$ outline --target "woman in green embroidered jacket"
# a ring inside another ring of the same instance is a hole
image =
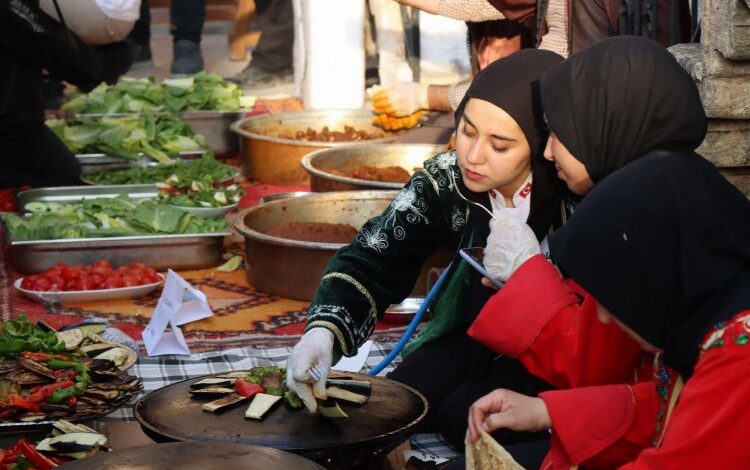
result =
[[[372,333],[377,320],[390,304],[399,302],[410,293],[426,258],[441,246],[457,251],[460,247],[484,246],[489,232],[490,211],[499,211],[528,223],[540,241],[565,218],[564,187],[555,175],[554,167],[542,157],[547,135],[538,94],[537,78],[546,70],[563,60],[558,54],[540,50],[524,50],[492,64],[477,75],[457,111],[457,150],[437,155],[424,163],[424,170],[415,174],[383,214],[368,221],[349,245],[339,250],[330,262],[308,311],[306,333],[291,353],[287,367],[287,386],[296,391],[312,412],[316,407],[311,387],[324,388],[325,379],[310,385],[308,370],[319,365],[328,373],[334,356],[353,356]],[[473,401],[499,385],[536,394],[547,386],[526,372],[518,362],[501,358],[466,336],[466,329],[493,291],[481,285],[481,275],[456,255],[450,273],[431,308],[434,317],[422,334],[406,346],[404,361],[390,376],[416,388],[427,397],[431,410],[421,430],[444,430],[449,439],[460,445],[466,431],[466,412]],[[477,203],[468,205],[463,196]]]

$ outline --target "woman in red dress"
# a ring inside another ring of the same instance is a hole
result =
[[[479,429],[552,430],[552,447],[544,468],[568,468],[574,464],[586,468],[738,468],[744,461],[744,439],[750,412],[745,399],[750,391],[750,254],[750,201],[724,179],[711,164],[692,152],[656,151],[609,176],[588,195],[569,223],[550,237],[551,250],[563,273],[593,296],[600,323],[615,325],[663,361],[651,380],[546,392],[536,399],[499,389],[477,401],[470,411],[469,428],[474,439]]]

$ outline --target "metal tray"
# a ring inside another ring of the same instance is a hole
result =
[[[231,124],[236,121],[242,119],[249,110],[242,109],[235,111],[187,111],[182,113],[181,118],[186,121],[194,133],[201,134],[204,138],[208,147],[218,156],[228,156],[238,152],[240,148],[240,138],[230,130]],[[121,117],[139,114],[134,113],[100,114],[90,113],[92,114],[76,114],[76,119],[97,119],[105,116],[110,117]]]
[[[90,154],[77,154],[76,157],[81,166],[81,170],[82,175],[108,170],[129,168],[130,167],[140,167],[157,166],[160,164],[152,160],[144,155],[136,160],[99,153],[94,153]],[[179,159],[188,160],[199,158],[203,155],[204,151],[192,151],[190,152],[182,152],[178,154]]]
[[[113,198],[126,193],[131,200],[152,199],[158,197],[158,191],[155,185],[151,184],[142,185],[78,186],[40,188],[27,190],[19,192],[17,196],[17,203],[19,211],[23,212],[26,205],[31,202],[52,202],[67,203],[79,201],[83,199],[106,198]]]
[[[105,256],[113,265],[126,265],[137,261],[146,264],[157,270],[165,270],[169,268],[176,270],[199,269],[218,265],[222,263],[223,237],[231,235],[229,230],[205,234],[153,235],[122,237],[22,241],[14,240],[4,225],[5,235],[10,244],[11,252],[16,268],[23,274],[41,272],[61,262],[71,265],[80,264],[90,264]],[[29,202],[38,201],[70,202],[101,197],[114,197],[125,192],[133,200],[156,197],[157,193],[155,185],[120,185],[118,186],[84,186],[43,188],[24,191],[18,194],[18,204],[21,209]]]

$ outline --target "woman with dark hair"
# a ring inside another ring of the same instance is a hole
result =
[[[599,321],[616,325],[647,351],[656,354],[658,365],[652,378],[613,385],[545,392],[537,399],[499,390],[477,401],[470,414],[470,431],[475,438],[479,430],[506,428],[521,431],[552,429],[551,469],[580,465],[590,468],[609,468],[627,463],[623,468],[738,468],[744,460],[745,419],[750,417],[745,401],[750,389],[750,280],[750,201],[720,175],[711,164],[694,153],[673,151],[655,151],[609,176],[588,195],[568,224],[551,236],[551,249],[562,271],[594,297]]]
[[[452,249],[485,245],[490,214],[503,212],[530,224],[538,245],[553,228],[562,224],[565,213],[563,202],[564,186],[554,175],[554,167],[541,156],[546,136],[536,84],[541,73],[563,60],[551,51],[525,50],[494,63],[478,74],[456,114],[458,131],[457,149],[426,160],[424,170],[416,173],[383,214],[365,223],[352,243],[338,251],[329,264],[308,311],[306,332],[289,357],[287,383],[314,411],[315,405],[308,370],[320,364],[327,372],[336,356],[356,354],[357,348],[367,340],[388,305],[403,300],[411,290],[426,258],[440,246]],[[419,390],[427,397],[431,408],[424,429],[447,430],[450,441],[461,445],[465,431],[465,416],[471,402],[502,383],[535,393],[548,387],[525,371],[516,361],[496,359],[496,354],[466,337],[466,329],[493,290],[482,287],[479,275],[458,255],[431,309],[433,318],[423,333],[407,346],[405,360],[390,376]],[[497,86],[507,76],[515,77],[509,85]],[[312,385],[322,388],[326,378]]]

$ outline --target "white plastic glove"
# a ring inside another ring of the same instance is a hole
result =
[[[508,279],[517,268],[530,258],[541,252],[539,244],[534,233],[527,224],[505,214],[500,211],[493,211],[494,218],[490,220],[490,232],[484,254],[484,264],[489,273],[494,277],[504,281]]]
[[[317,407],[316,396],[326,399],[326,380],[332,364],[332,360],[334,336],[330,330],[320,327],[309,329],[294,347],[287,361],[286,374],[287,372],[286,383],[287,387],[296,393],[311,413],[316,413]],[[308,371],[318,365],[323,372],[323,377],[320,381],[313,383]]]
[[[428,91],[429,85],[416,82],[402,82],[392,87],[386,88],[382,88],[376,85],[369,89],[368,93],[372,100],[373,111],[378,114],[384,114],[390,116],[399,117],[408,116],[413,114],[420,110],[429,108]]]

